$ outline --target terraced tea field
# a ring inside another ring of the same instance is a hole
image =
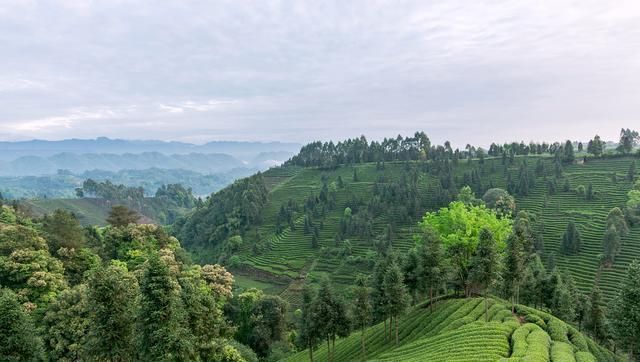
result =
[[[622,359],[599,346],[593,341],[562,321],[548,314],[527,307],[517,306],[516,314],[512,314],[509,306],[503,300],[489,299],[489,322],[485,322],[483,298],[455,299],[440,301],[431,313],[426,304],[416,306],[399,321],[399,345],[395,346],[395,340],[385,338],[385,325],[381,323],[366,329],[366,357],[362,354],[360,340],[361,336],[360,332],[356,332],[345,338],[336,341],[335,350],[335,361],[369,360],[374,361],[556,361],[621,361]],[[323,342],[314,353],[314,359],[321,361],[327,360],[327,349]],[[308,351],[302,351],[286,361],[308,361]]]
[[[270,191],[268,204],[263,211],[263,222],[246,233],[244,246],[238,253],[243,268],[234,271],[251,278],[264,280],[264,272],[290,284],[282,290],[283,296],[295,305],[299,300],[299,292],[305,281],[314,282],[325,276],[331,277],[338,287],[351,285],[358,272],[370,272],[372,266],[363,261],[374,249],[372,241],[350,236],[351,258],[325,252],[335,247],[334,239],[346,203],[354,197],[367,202],[371,197],[375,181],[382,177],[388,182],[399,179],[407,166],[419,171],[418,191],[423,202],[422,214],[433,209],[430,203],[432,190],[438,179],[425,170],[425,165],[418,162],[386,163],[384,169],[378,169],[374,163],[339,167],[334,170],[322,170],[314,168],[286,167],[272,169],[264,173],[265,181]],[[549,254],[554,253],[557,267],[570,271],[582,291],[590,291],[598,276],[606,299],[612,297],[628,263],[634,258],[640,257],[640,227],[633,228],[628,236],[624,238],[621,252],[612,268],[598,271],[606,217],[611,208],[624,206],[631,184],[625,177],[632,157],[591,160],[585,163],[565,166],[555,194],[548,195],[546,180],[555,178],[552,158],[544,158],[545,172],[535,178],[535,185],[527,196],[516,197],[518,208],[534,213],[543,226],[544,246],[543,261],[548,262]],[[293,230],[287,227],[281,233],[275,234],[275,223],[280,206],[292,199],[302,206],[308,196],[319,194],[325,178],[330,183],[343,178],[344,188],[338,189],[335,209],[326,212],[319,226],[319,249],[313,249],[311,245],[312,234],[304,234],[302,211],[296,216]],[[479,169],[483,184],[505,188],[509,173],[513,180],[517,180],[521,158],[517,158],[512,166],[505,168],[500,159],[487,159],[483,165],[461,161],[453,170],[457,186],[462,186],[464,173]],[[401,219],[398,215],[398,204],[373,219],[374,234],[379,236],[392,221],[395,225],[393,247],[402,253],[412,247],[418,219]],[[575,221],[584,241],[582,250],[578,255],[566,256],[559,252],[560,240],[569,220]],[[586,186],[593,185],[595,198],[589,201],[574,191],[580,185]],[[257,240],[266,241],[270,249],[255,255],[249,246]],[[530,156],[528,160],[529,169],[533,173],[538,157]],[[570,191],[563,191],[564,178],[569,179]],[[358,181],[353,181],[354,168],[358,176]],[[613,174],[617,175],[615,183],[612,179]]]

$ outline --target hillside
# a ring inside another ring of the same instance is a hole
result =
[[[250,224],[243,235],[244,241],[237,251],[227,252],[223,245],[197,245],[184,234],[180,239],[203,259],[227,258],[226,262],[236,273],[258,280],[270,282],[282,290],[281,295],[295,305],[299,300],[299,293],[305,281],[316,281],[327,275],[338,285],[351,285],[357,273],[370,271],[375,260],[375,240],[388,237],[396,251],[405,252],[412,246],[417,223],[425,212],[445,206],[448,201],[439,199],[441,178],[430,161],[409,161],[405,162],[363,163],[327,169],[293,166],[275,168],[261,174],[269,194],[261,213],[261,221]],[[611,208],[624,206],[631,183],[624,178],[634,157],[590,158],[584,163],[564,164],[561,175],[555,180],[554,159],[548,156],[519,156],[505,168],[501,158],[485,158],[483,162],[462,160],[451,168],[451,180],[457,189],[469,183],[480,197],[489,187],[509,188],[509,183],[517,181],[522,162],[526,160],[534,181],[527,195],[515,195],[518,208],[532,212],[537,219],[536,226],[544,237],[544,250],[539,250],[542,260],[549,266],[551,253],[557,267],[570,271],[582,291],[589,292],[598,276],[606,299],[611,298],[629,261],[640,256],[640,228],[636,227],[623,240],[621,251],[612,267],[600,270],[599,266],[606,217]],[[369,207],[374,196],[387,199],[390,206],[374,211],[370,222],[364,222],[365,232],[354,232],[347,236],[348,245],[335,240],[345,208],[349,206],[355,215]],[[313,247],[313,232],[305,231],[304,204],[310,196],[318,197],[325,184],[337,183],[340,178],[343,186],[335,189],[335,207],[317,212],[312,221],[317,231],[318,248]],[[574,220],[583,238],[583,247],[579,254],[570,256],[561,254],[559,250],[563,232],[570,220]],[[297,206],[289,226],[276,228],[281,207],[288,205],[290,199]],[[580,185],[593,187],[595,197],[590,201],[576,192]],[[545,168],[539,174],[533,171],[539,158]],[[555,193],[549,193],[549,181],[557,182]],[[397,192],[415,196],[417,201],[411,201]],[[565,192],[562,185],[568,181],[570,188]]]
[[[489,299],[489,322],[485,322],[484,303],[481,298],[453,299],[438,302],[432,313],[425,304],[415,307],[399,321],[399,345],[395,345],[393,340],[386,340],[383,322],[365,330],[366,342],[366,360],[377,361],[549,361],[576,361],[580,362],[595,361],[622,361],[622,359],[599,346],[595,342],[564,322],[546,313],[522,306],[517,306],[515,315],[511,313],[510,306],[499,300]],[[353,361],[362,359],[361,342],[361,332],[356,332],[335,342],[335,361]],[[327,359],[326,345],[321,344],[314,354],[314,359],[322,361]],[[308,351],[302,351],[285,361],[309,361]]]

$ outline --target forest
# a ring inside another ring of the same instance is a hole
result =
[[[640,360],[640,192],[638,132],[623,128],[614,147],[595,136],[587,142],[491,144],[488,149],[469,145],[454,150],[449,142],[435,146],[424,132],[369,142],[364,136],[340,142],[313,142],[284,164],[239,180],[203,200],[194,197],[190,189],[177,184],[164,185],[155,192],[157,210],[179,208],[186,212],[165,215],[166,227],[142,223],[134,205],[145,200],[144,189],[88,179],[76,191],[78,196],[129,201],[110,208],[106,226],[81,225],[78,214],[62,210],[35,217],[17,201],[4,200],[0,215],[0,356],[6,360],[63,360],[344,361],[348,360],[605,361]]]

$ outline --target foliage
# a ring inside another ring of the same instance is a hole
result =
[[[615,297],[611,312],[611,320],[614,334],[619,345],[629,351],[637,361],[640,356],[640,335],[638,332],[640,328],[640,263],[636,260],[629,265],[627,272],[627,278],[622,281],[617,296]]]
[[[0,288],[0,342],[0,358],[4,361],[39,361],[44,360],[43,347],[42,342],[30,317],[23,308],[15,294],[11,290],[4,288]]]

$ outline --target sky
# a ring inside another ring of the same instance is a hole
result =
[[[192,1],[63,1],[7,0],[0,1],[0,140],[91,138],[102,136],[130,139],[160,139],[200,143],[212,140],[272,140],[302,142],[356,137],[362,134],[374,140],[424,130],[435,143],[449,140],[455,145],[486,145],[493,141],[587,140],[597,133],[607,139],[615,140],[621,127],[640,128],[640,2],[636,0],[594,1],[535,0],[503,1],[378,1],[370,0],[328,1],[214,0]]]

